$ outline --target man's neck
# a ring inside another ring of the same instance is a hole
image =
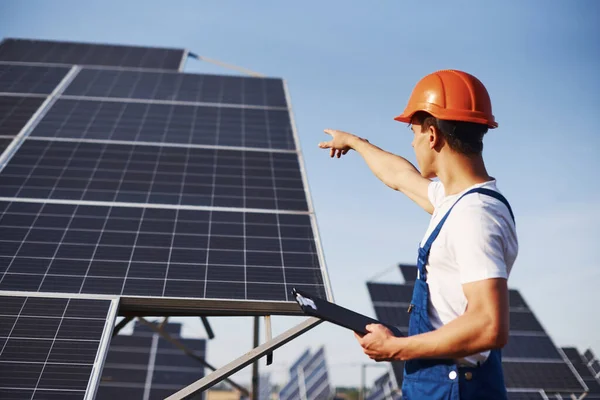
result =
[[[453,152],[449,152],[445,154],[440,154],[438,161],[437,176],[444,186],[446,196],[457,194],[476,184],[487,182],[493,179],[487,173],[483,159],[481,155],[473,156],[467,156]]]

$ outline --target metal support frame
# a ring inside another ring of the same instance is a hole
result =
[[[133,320],[133,317],[129,316],[127,316],[116,325],[113,330],[112,337],[115,337],[127,324]]]
[[[206,316],[201,316],[200,318],[206,331],[207,335],[209,339],[214,339],[215,337],[214,333]]]
[[[265,318],[265,341],[269,342],[272,338],[271,315],[266,315]],[[273,353],[271,352],[267,354],[267,359],[266,364],[267,366],[272,364],[273,362]]]
[[[211,370],[216,371],[217,369],[206,361],[204,358],[199,356],[193,351],[176,339],[153,323],[148,321],[142,317],[137,317],[139,321],[168,341],[176,347],[181,350],[187,355],[196,360]],[[247,389],[233,381],[229,379],[223,379],[238,390],[245,396],[250,395]]]
[[[252,385],[251,400],[259,400],[259,366],[258,359],[253,362],[252,369]],[[260,318],[255,315],[253,323],[253,347],[256,348],[259,346],[259,340],[260,328],[259,326],[260,322]]]
[[[164,400],[177,400],[188,399],[196,393],[207,389],[213,386],[220,381],[225,379],[257,360],[320,324],[323,320],[311,316],[301,323],[286,331],[269,341],[264,343],[242,356],[201,379],[184,388]]]

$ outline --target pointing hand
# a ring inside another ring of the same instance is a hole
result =
[[[338,156],[336,157],[339,158],[343,155],[347,154],[348,151],[352,149],[351,141],[357,138],[355,135],[345,132],[337,130],[329,129],[325,129],[324,132],[332,136],[332,140],[324,142],[320,142],[318,146],[323,149],[330,148],[330,157]]]

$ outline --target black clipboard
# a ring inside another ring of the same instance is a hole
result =
[[[351,330],[363,336],[368,333],[365,328],[367,324],[380,324],[385,326],[397,337],[405,336],[397,327],[383,323],[375,319],[353,311],[321,298],[314,296],[302,291],[293,288],[292,292],[296,301],[305,314],[319,318]]]

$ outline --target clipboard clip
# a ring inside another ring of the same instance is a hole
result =
[[[296,300],[301,306],[305,307],[309,307],[317,311],[317,307],[312,299],[303,296],[299,293],[297,292],[295,288],[294,287],[293,292],[293,293],[296,298]]]

